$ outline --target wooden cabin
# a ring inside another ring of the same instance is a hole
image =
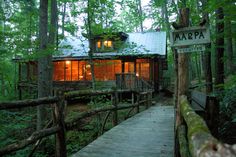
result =
[[[119,33],[103,34],[93,36],[91,43],[94,50],[93,57],[95,80],[96,78],[96,84],[101,88],[108,88],[115,87],[116,74],[135,74],[136,76],[145,80],[151,84],[153,84],[156,91],[158,90],[163,78],[163,70],[166,70],[167,66],[166,55],[166,33],[164,32],[129,33],[117,32]],[[87,38],[83,36],[79,37],[70,37],[61,42],[60,47],[60,53],[53,57],[53,74],[54,88],[58,88],[66,90],[83,89],[91,87],[91,68],[88,55],[89,49],[89,43]],[[26,73],[27,77],[25,78],[32,78],[33,70],[30,71],[32,64],[26,63],[28,64]],[[22,71],[23,63],[21,63],[19,67],[20,71]],[[20,90],[24,86],[20,86],[22,79],[21,78],[19,84]],[[20,72],[21,76],[22,77],[22,72]]]

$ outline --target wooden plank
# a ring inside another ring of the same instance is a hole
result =
[[[71,157],[134,157],[155,157],[159,156],[162,157],[172,157],[174,154],[174,110],[173,106],[153,106],[147,110],[142,112],[123,122],[110,130],[91,143],[75,154]]]

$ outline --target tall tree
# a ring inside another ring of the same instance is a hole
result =
[[[39,22],[39,43],[40,43],[39,47],[39,51],[40,55],[38,59],[38,96],[39,98],[43,97],[47,97],[51,95],[51,91],[50,87],[52,86],[51,83],[48,73],[50,72],[51,68],[50,66],[51,62],[51,58],[47,51],[48,37],[47,35],[48,31],[48,0],[40,0],[40,4],[39,15],[40,15]],[[39,130],[43,128],[47,116],[46,114],[46,110],[45,106],[41,105],[37,107],[37,130]]]
[[[206,93],[211,93],[213,90],[212,76],[211,59],[211,44],[208,44],[206,47],[206,49],[204,59],[205,65],[204,63],[205,67],[205,71],[206,87]],[[204,18],[207,22],[206,24],[209,28],[209,15],[206,10],[207,6],[208,0],[202,0],[202,4],[203,20]]]
[[[233,72],[233,46],[232,41],[233,43],[232,36],[232,25],[231,21],[230,16],[226,16],[225,21],[225,31],[226,41],[226,45],[227,61],[227,72],[230,74],[234,73]]]
[[[216,67],[216,77],[215,75],[216,80],[215,81],[216,85],[220,85],[224,84],[224,59],[223,61],[224,53],[224,20],[224,14],[223,9],[224,8],[220,7],[216,10],[216,63],[215,61]],[[217,89],[221,89],[223,88],[219,88]]]
[[[94,17],[92,13],[92,3],[93,5],[92,1],[94,0],[88,0],[87,5],[87,29],[89,41],[89,48],[90,48],[88,53],[89,59],[89,63],[91,68],[92,82],[92,87],[94,91],[96,88],[96,83],[94,69],[93,54],[95,51],[95,43],[93,39],[92,26],[92,25],[94,21]]]
[[[142,33],[143,31],[143,14],[141,0],[136,0],[138,12],[139,21],[140,25],[140,29]]]

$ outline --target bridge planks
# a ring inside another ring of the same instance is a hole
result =
[[[72,156],[73,157],[173,157],[174,149],[174,110],[173,106],[153,106],[147,110],[142,112],[127,120],[105,133],[100,137],[96,140]]]

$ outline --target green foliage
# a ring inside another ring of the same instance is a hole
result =
[[[223,95],[223,98],[220,104],[220,110],[226,117],[227,115],[227,119],[231,121],[236,121],[236,75],[233,75],[225,85],[224,88],[225,86],[225,91]]]

